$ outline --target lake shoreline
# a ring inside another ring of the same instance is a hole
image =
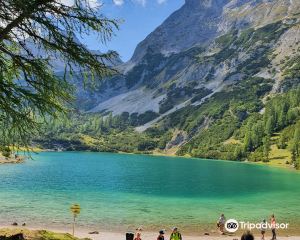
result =
[[[105,231],[93,230],[86,228],[81,228],[77,227],[75,230],[75,237],[82,239],[102,240],[104,239],[117,240],[124,239],[126,232],[116,231]],[[72,234],[72,230],[65,228],[56,228],[46,227],[48,228],[30,227],[7,226],[3,225],[5,226],[0,226],[0,232],[6,232],[9,236],[10,234],[23,233],[28,234],[28,232],[41,231],[53,232],[63,234]],[[239,231],[237,233],[222,235],[218,233],[209,233],[209,235],[202,234],[198,233],[193,233],[189,234],[182,232],[183,238],[187,240],[226,240],[239,239],[243,232]],[[142,240],[153,240],[158,236],[158,232],[150,231],[142,231]],[[279,231],[278,237],[283,240],[296,240],[300,238],[300,234],[282,234],[281,235]],[[260,235],[258,231],[254,231],[253,234],[255,237],[255,239],[260,239]],[[272,236],[270,231],[266,233],[266,239],[268,239]],[[171,231],[167,231],[164,238],[168,239]]]
[[[5,164],[19,164],[24,163],[25,159],[25,157],[17,156],[19,157],[7,157],[0,155],[0,165]]]
[[[281,163],[276,163],[276,160],[271,160],[268,162],[264,162],[262,161],[258,162],[242,161],[238,161],[222,159],[211,159],[195,157],[189,156],[191,155],[178,156],[174,153],[166,153],[159,151],[155,151],[150,153],[136,152],[124,152],[120,151],[116,152],[110,152],[82,151],[68,151],[62,150],[58,151],[53,149],[43,149],[39,148],[39,151],[36,151],[36,153],[41,152],[85,152],[90,153],[88,152],[99,153],[108,153],[117,154],[134,155],[155,156],[167,157],[174,158],[195,159],[202,159],[214,161],[234,162],[237,163],[251,164],[261,166],[266,166],[279,169],[284,169],[297,172],[296,171],[298,170],[289,165],[285,164],[280,162]]]

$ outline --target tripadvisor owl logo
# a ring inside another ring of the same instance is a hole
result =
[[[253,223],[241,221],[239,223],[237,220],[233,219],[230,219],[226,221],[225,226],[226,231],[230,233],[234,233],[235,232],[240,228],[243,230],[247,229],[251,231],[253,229],[288,229],[289,225],[289,223],[276,223],[275,225],[271,223],[263,222],[265,223]]]
[[[236,232],[239,228],[239,224],[237,220],[233,219],[228,219],[230,220],[227,220],[225,224],[225,228],[227,232],[232,233]]]

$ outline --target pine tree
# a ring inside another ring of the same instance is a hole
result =
[[[274,127],[275,123],[274,125],[274,121],[272,117],[273,116],[270,116],[267,121],[266,123],[265,132],[267,135],[271,135],[273,133]]]
[[[292,149],[291,154],[292,155],[291,158],[292,162],[295,163],[297,159],[297,156],[295,151],[293,147]]]
[[[263,151],[265,159],[265,161],[269,161],[269,157],[270,147],[271,146],[270,141],[270,137],[268,134],[265,138],[264,136],[263,143]]]
[[[300,168],[300,158],[298,157],[295,162],[295,167],[298,171]]]
[[[297,125],[294,133],[294,137],[293,139],[294,145],[296,152],[297,156],[299,156],[299,152],[300,136],[300,126],[298,125]]]
[[[234,160],[242,160],[243,156],[243,154],[242,150],[240,146],[236,146],[234,151],[234,155],[233,156]]]
[[[279,149],[285,149],[287,145],[286,143],[287,141],[287,137],[285,133],[283,132],[280,136],[278,143],[278,145],[277,145]]]
[[[245,152],[252,151],[253,147],[251,136],[251,131],[249,130],[247,130],[245,135],[244,142],[244,148]]]

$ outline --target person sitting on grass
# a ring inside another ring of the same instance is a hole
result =
[[[241,238],[241,240],[254,240],[254,235],[253,237],[252,232],[251,234],[249,230],[248,232],[244,233]]]
[[[172,232],[170,236],[170,240],[182,240],[182,236],[181,236],[180,232],[179,232],[177,227],[174,227]]]

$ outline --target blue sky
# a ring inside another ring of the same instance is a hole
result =
[[[173,12],[178,9],[184,4],[184,0],[102,0],[103,7],[99,11],[109,18],[120,19],[124,21],[120,26],[120,30],[116,32],[112,40],[105,45],[101,44],[95,36],[88,36],[83,39],[84,43],[88,45],[89,48],[94,50],[96,49],[104,52],[111,49],[117,51],[120,55],[123,61],[129,60],[132,55],[137,44],[141,41],[158,26]]]

